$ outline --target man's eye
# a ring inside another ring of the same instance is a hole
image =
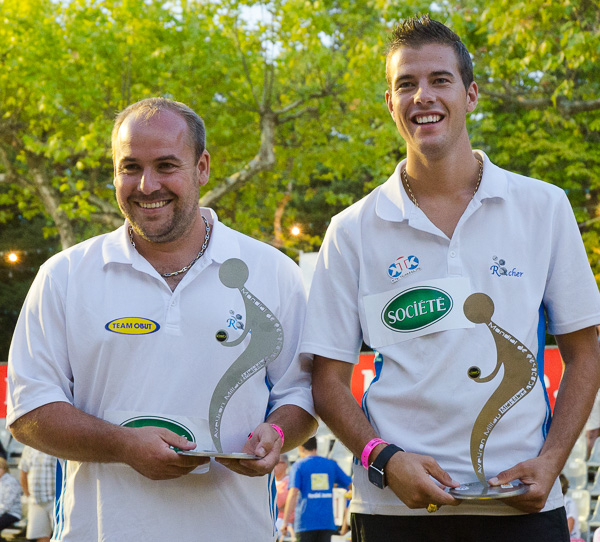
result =
[[[435,79],[434,83],[439,84],[444,84],[449,82],[450,81],[446,78],[439,78]]]
[[[137,170],[138,168],[137,164],[133,164],[129,163],[131,164],[125,164],[120,167],[120,171],[124,173],[131,173]]]

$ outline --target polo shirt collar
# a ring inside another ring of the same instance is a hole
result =
[[[397,166],[394,172],[385,183],[381,186],[376,198],[375,210],[378,217],[384,220],[395,222],[409,221],[417,216],[418,210],[406,192],[401,181],[400,173],[406,162],[404,158]],[[473,150],[485,162],[481,184],[474,198],[475,202],[481,202],[486,199],[493,198],[507,199],[508,181],[506,172],[491,162],[485,153],[479,150]]]
[[[240,250],[239,239],[233,230],[219,221],[216,213],[211,208],[202,208],[210,213],[212,225],[211,239],[204,256],[211,260],[221,264],[229,258],[240,258]]]

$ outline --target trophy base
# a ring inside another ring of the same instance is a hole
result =
[[[462,484],[457,488],[450,488],[449,494],[457,499],[470,500],[476,500],[499,499],[510,497],[523,494],[528,490],[528,486],[517,480],[500,486],[491,486],[485,485],[480,482],[475,482]]]

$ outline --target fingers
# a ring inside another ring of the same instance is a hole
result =
[[[173,479],[188,474],[197,467],[208,462],[208,458],[192,456],[184,456],[177,453],[176,449],[188,450],[194,448],[196,444],[164,428],[150,427],[142,427],[129,429],[127,452],[124,461],[142,475],[153,480]]]
[[[398,453],[393,456],[386,467],[386,474],[390,488],[410,509],[425,508],[432,504],[439,506],[444,505],[456,506],[461,503],[436,483],[436,481],[447,487],[456,487],[460,485],[447,474],[433,458],[411,453]]]
[[[429,475],[439,482],[441,484],[446,487],[451,487],[455,488],[460,486],[460,483],[452,479],[452,478],[447,472],[443,470],[437,462],[431,458],[425,458],[430,461],[425,461],[424,465]]]
[[[237,473],[247,476],[262,476],[271,472],[279,460],[279,451],[273,450],[264,457],[256,460],[250,459],[234,459],[216,458],[216,461]],[[245,446],[243,452],[252,453]]]
[[[268,424],[262,423],[255,429],[242,449],[243,452],[258,456],[260,459],[253,460],[243,459],[239,460],[231,459],[218,458],[215,460],[235,472],[247,476],[262,476],[271,472],[278,462],[282,443],[280,435]]]
[[[176,449],[185,450],[190,450],[194,449],[198,445],[194,442],[190,441],[186,438],[182,436],[176,434],[166,429],[163,429],[164,432],[161,435],[164,441],[170,446]]]
[[[544,508],[546,501],[556,478],[551,469],[545,467],[542,460],[538,457],[518,464],[513,467],[502,472],[489,480],[490,485],[496,486],[507,484],[516,480],[520,481],[527,486],[527,491],[521,495],[504,499],[507,504],[521,511],[528,513],[536,513],[540,511]]]

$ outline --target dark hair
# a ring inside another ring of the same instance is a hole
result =
[[[118,114],[115,120],[112,132],[111,141],[113,157],[114,158],[116,140],[119,129],[128,116],[135,114],[137,118],[141,116],[146,120],[148,120],[165,109],[179,115],[184,119],[188,126],[190,143],[195,152],[195,160],[197,163],[205,149],[206,141],[206,136],[205,127],[203,119],[188,106],[180,102],[161,97],[154,97],[141,100],[130,105]]]
[[[308,451],[313,451],[317,450],[317,441],[316,437],[312,436],[314,437],[309,438],[306,442],[302,444],[302,447]]]
[[[560,479],[561,489],[564,496],[567,492],[569,488],[569,481],[567,477],[562,473],[560,473],[559,478]]]
[[[458,35],[443,24],[430,18],[429,15],[420,15],[406,19],[398,24],[394,29],[391,36],[386,57],[386,80],[391,91],[392,87],[388,67],[389,61],[395,52],[402,47],[419,48],[428,44],[438,44],[450,46],[454,49],[458,63],[460,75],[464,85],[467,90],[473,81],[473,67],[471,57],[468,51]]]

